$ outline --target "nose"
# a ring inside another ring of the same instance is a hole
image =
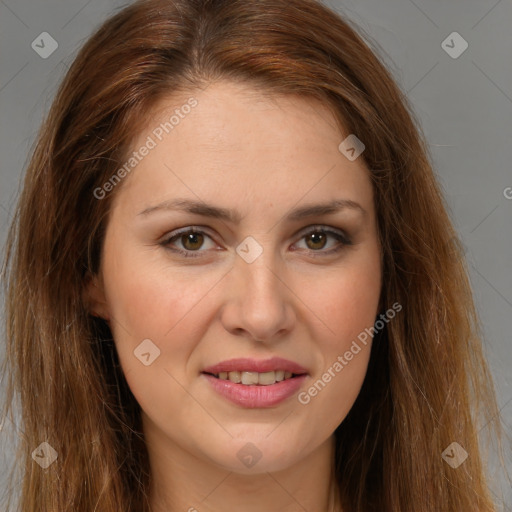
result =
[[[271,343],[291,332],[296,319],[293,303],[294,296],[286,279],[283,264],[270,250],[266,250],[253,262],[249,263],[237,255],[227,286],[227,296],[222,309],[221,320],[226,330],[234,335],[247,337],[260,342]]]

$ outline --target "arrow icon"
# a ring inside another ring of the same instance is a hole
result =
[[[452,32],[442,41],[441,46],[444,51],[453,59],[457,59],[467,50],[468,46],[468,42],[457,32]]]
[[[46,59],[56,51],[58,47],[57,41],[47,32],[41,32],[31,43],[31,47],[41,58]]]
[[[32,458],[38,465],[44,469],[48,468],[52,464],[53,464],[58,457],[58,454],[50,444],[46,442],[42,442],[31,454]]]
[[[461,445],[456,442],[452,442],[443,452],[441,456],[448,465],[455,469],[461,465],[467,458],[468,454]]]
[[[357,159],[365,149],[365,146],[361,140],[354,134],[351,134],[343,140],[339,145],[338,149],[349,161],[353,161]]]
[[[134,349],[134,355],[141,361],[143,365],[148,366],[152,364],[160,355],[161,352],[157,345],[149,339],[145,339]]]
[[[248,468],[252,468],[262,457],[262,452],[251,442],[247,443],[238,451],[237,456],[242,463]]]
[[[263,250],[262,246],[252,237],[248,236],[237,246],[236,251],[239,256],[243,258],[246,263],[251,263],[254,261],[262,254]]]

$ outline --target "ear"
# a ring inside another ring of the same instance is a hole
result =
[[[100,276],[88,273],[85,280],[85,284],[82,293],[82,299],[87,311],[90,315],[102,318],[108,322],[110,317],[104,291],[104,287],[103,282]]]

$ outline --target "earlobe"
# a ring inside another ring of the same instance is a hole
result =
[[[108,307],[105,296],[103,283],[99,276],[88,274],[86,277],[84,287],[82,293],[82,299],[87,312],[91,315],[97,317],[102,318],[107,321],[111,319],[108,311]]]

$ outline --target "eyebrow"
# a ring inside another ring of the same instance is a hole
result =
[[[172,200],[168,200],[153,206],[148,207],[139,213],[138,216],[145,216],[158,211],[183,211],[189,213],[222,220],[230,222],[236,225],[242,220],[242,216],[239,211],[223,208],[200,201],[183,198],[177,198]],[[337,199],[330,202],[318,204],[311,204],[297,208],[291,211],[285,218],[289,221],[296,221],[311,217],[332,214],[348,209],[358,212],[366,217],[368,212],[357,202],[347,199]]]

